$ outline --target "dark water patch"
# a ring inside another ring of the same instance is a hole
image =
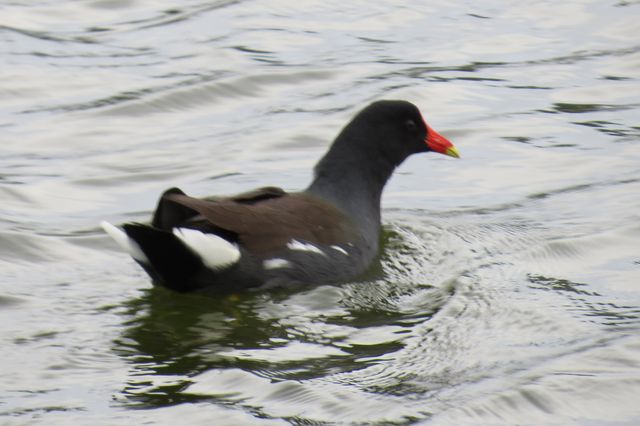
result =
[[[235,45],[228,48],[247,55],[252,60],[257,62],[264,63],[274,66],[282,66],[287,64],[283,60],[277,59],[277,52],[260,49],[243,45]],[[272,29],[269,31],[273,31],[277,32],[282,31],[277,29]]]
[[[593,121],[577,122],[573,122],[576,124],[583,125],[588,127],[599,128],[610,125],[615,125],[615,123],[610,122],[602,120],[591,120]]]
[[[513,89],[535,90],[551,90],[555,89],[553,87],[545,86],[524,85],[509,85],[506,87]]]
[[[486,16],[472,13],[469,13],[468,16],[480,19],[493,19],[489,16]]]
[[[505,136],[501,138],[506,140],[520,143],[529,144],[534,140],[530,137],[524,136]]]
[[[437,214],[438,213],[433,214],[437,216],[453,217],[457,216],[476,215],[489,215],[497,213],[504,212],[522,207],[522,203],[513,202],[515,203],[506,203],[500,204],[493,206],[487,206],[479,208],[475,207],[462,208],[454,210],[446,211],[448,212]]]
[[[16,417],[17,416],[40,417],[46,414],[61,412],[61,413],[82,412],[87,411],[82,407],[71,407],[64,405],[50,405],[50,406],[27,409],[17,410],[12,410],[8,412],[2,413],[1,412],[0,416]]]
[[[616,49],[588,50],[580,50],[570,54],[543,59],[530,60],[519,63],[521,65],[532,65],[552,63],[561,64],[573,64],[584,61],[611,56],[623,56],[635,54],[640,51],[640,45],[628,47],[623,47]]]
[[[640,138],[640,126],[626,126],[622,124],[603,120],[589,120],[591,121],[574,122],[574,124],[593,128],[598,131],[607,135],[625,139],[633,139]]]
[[[203,14],[239,4],[244,0],[220,0],[218,1],[211,1],[206,4],[198,5],[190,8],[176,9],[169,9],[162,11],[156,16],[139,20],[126,22],[130,26],[129,31],[139,31],[146,30],[158,27],[167,26],[196,18]]]
[[[582,287],[587,287],[587,284],[583,283],[577,283],[564,279],[532,275],[528,277],[532,284],[538,285],[537,288],[563,292],[569,292],[585,296],[600,296],[599,294],[580,289]]]
[[[636,178],[631,178],[629,179],[617,179],[605,180],[597,182],[592,182],[581,184],[573,185],[566,187],[528,195],[527,198],[533,200],[543,199],[554,196],[569,193],[594,190],[602,188],[622,186],[639,183],[640,179]]]
[[[509,65],[507,63],[491,62],[473,62],[471,63],[456,65],[449,65],[445,66],[441,65],[432,65],[413,67],[399,71],[395,71],[391,74],[384,75],[379,77],[385,79],[392,75],[405,75],[414,78],[424,79],[434,78],[432,79],[445,78],[431,75],[435,73],[451,72],[468,73],[473,73],[487,69],[498,68]],[[469,78],[469,76],[459,76],[458,79]]]
[[[21,298],[17,297],[0,295],[0,306],[4,308],[6,308],[18,305],[25,302],[25,300]]]
[[[433,76],[429,76],[426,80],[437,82],[460,81],[464,81],[487,82],[502,82],[507,81],[501,78],[483,77],[479,77],[463,76],[455,77]]]
[[[528,278],[531,283],[533,288],[548,291],[553,291],[566,296],[571,302],[571,310],[579,312],[583,315],[584,320],[593,321],[598,324],[606,326],[640,326],[640,309],[636,306],[621,306],[614,302],[606,300],[602,294],[592,290],[590,285],[586,283],[578,283],[567,279],[543,276],[539,275],[530,275]]]
[[[93,26],[95,27],[90,27],[86,29],[86,32],[93,33],[99,33],[112,31],[112,29],[107,27],[97,27]]]
[[[627,81],[632,80],[634,79],[630,77],[616,76],[610,75],[607,75],[602,77],[602,79],[606,80],[619,81]]]
[[[88,52],[76,53],[54,52],[34,51],[22,53],[20,52],[13,52],[11,56],[31,56],[40,58],[59,59],[71,59],[76,60],[81,58],[86,60],[103,59],[112,59],[131,58],[136,58],[152,56],[152,52],[148,49],[138,49],[136,50],[129,50],[117,52]],[[133,66],[135,65],[130,63],[124,64],[112,64],[102,64],[101,67],[110,67]],[[80,67],[94,67],[96,64],[86,65],[75,65]],[[69,66],[75,66],[70,63]]]
[[[226,173],[213,175],[207,178],[209,180],[215,180],[224,179],[237,176],[239,176],[243,173],[237,172],[229,172],[231,173]]]
[[[577,191],[583,191],[592,188],[597,184],[594,183],[587,184],[583,184],[575,185],[570,187],[557,189],[553,191],[548,191],[548,192],[532,194],[527,197],[530,199],[544,199],[554,195]]]
[[[4,25],[0,25],[0,30],[8,31],[13,32],[29,37],[44,41],[51,42],[60,42],[64,43],[71,42],[77,42],[85,44],[93,44],[96,42],[86,38],[80,37],[68,37],[56,35],[43,31],[32,30]]]
[[[389,40],[374,38],[362,36],[358,36],[357,39],[358,39],[365,42],[371,43],[376,45],[379,44],[393,44],[398,42],[394,40]]]
[[[575,114],[586,113],[601,111],[618,111],[634,107],[630,106],[616,105],[594,104],[586,104],[564,103],[555,103],[553,106],[553,110],[558,112],[562,112]]]

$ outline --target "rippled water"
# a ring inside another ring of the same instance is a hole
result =
[[[502,2],[363,2],[149,1],[135,0],[53,1],[7,2],[0,12],[0,140],[0,359],[0,423],[12,425],[125,424],[338,424],[502,425],[525,424],[633,425],[640,423],[640,56],[640,3],[636,1]],[[457,161],[434,155],[413,157],[399,169],[384,195],[385,250],[379,263],[384,279],[290,292],[249,293],[214,299],[153,289],[143,272],[96,227],[99,221],[147,220],[161,190],[176,185],[195,195],[232,193],[271,183],[293,191],[306,186],[312,166],[342,125],[361,107],[380,98],[405,98],[418,104],[432,126],[456,142],[464,158]]]

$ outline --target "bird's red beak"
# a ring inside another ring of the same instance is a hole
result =
[[[443,154],[457,158],[461,158],[457,150],[453,144],[446,138],[438,133],[428,125],[427,125],[428,134],[425,142],[431,151],[437,152]]]

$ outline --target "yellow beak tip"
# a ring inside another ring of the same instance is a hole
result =
[[[447,147],[445,154],[452,157],[456,158],[460,158],[460,155],[458,151],[455,147],[449,147],[448,149]]]

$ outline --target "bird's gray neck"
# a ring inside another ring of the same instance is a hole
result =
[[[326,200],[335,205],[351,218],[363,234],[370,239],[367,243],[377,251],[379,237],[381,218],[380,208],[382,192],[387,181],[395,168],[394,164],[370,152],[359,155],[342,156],[332,150],[325,155],[315,168],[315,178],[305,192]],[[368,154],[372,158],[366,158]]]

